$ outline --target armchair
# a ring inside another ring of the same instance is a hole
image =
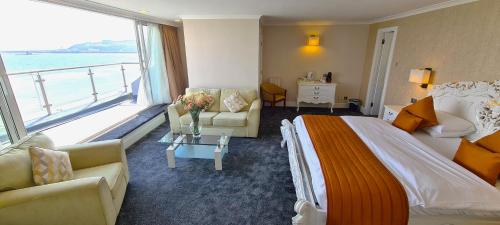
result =
[[[265,82],[261,84],[261,98],[263,102],[263,103],[268,102],[270,103],[273,108],[277,104],[275,103],[283,102],[283,107],[286,108],[286,96],[287,90],[278,86],[274,84]]]
[[[78,225],[92,224],[99,225],[111,225],[115,224],[125,193],[129,178],[126,157],[120,140],[114,140],[74,145],[55,148],[50,140],[40,133],[36,133],[10,146],[7,152],[0,153],[0,220],[2,224],[17,225],[25,224]],[[73,169],[74,176],[72,180],[37,186],[32,182],[31,165],[26,146],[38,146],[68,152]],[[45,144],[39,142],[44,139]]]

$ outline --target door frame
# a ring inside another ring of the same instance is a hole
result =
[[[376,68],[377,61],[380,56],[381,50],[380,52],[382,46],[381,42],[383,38],[383,34],[387,32],[394,32],[394,34],[390,47],[385,76],[383,88],[381,97],[379,110],[378,117],[381,118],[382,116],[384,105],[385,96],[390,73],[397,36],[398,30],[398,26],[393,26],[395,27],[380,28],[377,33],[371,69],[366,97],[365,105],[363,109],[363,114],[369,114],[370,110],[370,105],[369,103],[373,100],[371,95],[373,83],[375,78]]]

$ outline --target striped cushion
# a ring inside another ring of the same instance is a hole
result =
[[[73,175],[73,172],[68,153],[66,152],[50,150],[37,147],[30,147],[29,152],[31,157],[32,165],[33,177],[34,181],[37,185],[41,185],[59,182],[72,179]]]

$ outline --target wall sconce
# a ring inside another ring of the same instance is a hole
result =
[[[432,70],[431,68],[426,68],[424,69],[412,69],[410,73],[409,79],[408,81],[412,83],[414,83],[421,84],[419,85],[423,88],[427,88],[429,83],[430,77]]]
[[[315,34],[312,34],[308,36],[307,43],[308,46],[319,46],[319,35]]]

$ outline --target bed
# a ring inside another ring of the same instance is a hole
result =
[[[489,186],[478,177],[451,161],[460,143],[460,138],[434,138],[423,132],[417,132],[411,135],[396,128],[381,119],[361,117],[341,117],[349,125],[377,157],[398,179],[405,188],[409,203],[409,224],[420,225],[439,225],[448,224],[461,225],[472,224],[477,225],[500,224],[500,182],[497,183],[497,187]],[[297,197],[295,208],[297,215],[291,219],[293,224],[326,225],[327,209],[325,185],[322,171],[313,145],[303,121],[302,117],[298,117],[292,122],[283,119],[281,130],[283,137],[282,147],[286,145],[289,153],[290,166]],[[465,137],[472,141],[500,129],[500,112],[489,103],[500,100],[500,80],[493,82],[461,82],[436,85],[429,94],[433,96],[436,110],[443,111],[473,122],[476,128],[476,132]],[[438,191],[438,194],[428,194],[428,190]],[[404,166],[404,173],[400,170]],[[459,200],[456,196],[462,196]]]

